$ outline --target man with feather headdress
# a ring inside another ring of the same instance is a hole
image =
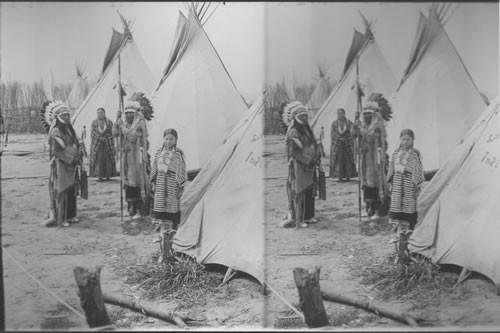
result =
[[[287,191],[289,202],[289,212],[288,217],[280,224],[285,227],[295,222],[295,227],[307,227],[309,223],[315,223],[315,186],[317,182],[316,175],[316,168],[319,164],[321,155],[316,139],[308,122],[308,115],[307,110],[302,103],[295,101],[284,105],[283,120],[288,127],[286,138],[287,154],[289,170],[287,182]]]
[[[148,101],[144,101],[144,95],[133,94],[124,107],[125,121],[121,119],[121,112],[118,112],[117,118],[113,130],[114,137],[120,137],[121,141],[121,161],[124,172],[119,176],[123,177],[125,196],[128,206],[128,216],[137,219],[141,218],[143,214],[149,214],[151,191],[149,187],[150,160],[148,154],[148,133],[146,125],[146,119],[151,119],[152,109],[147,108],[144,111],[144,104],[149,105]]]
[[[383,209],[382,203],[386,201],[386,191],[387,187],[385,178],[386,152],[386,139],[385,126],[383,116],[379,111],[380,108],[377,102],[369,98],[363,107],[363,120],[361,123],[359,112],[356,112],[355,120],[354,124],[351,128],[351,135],[360,139],[360,149],[361,159],[360,174],[363,191],[363,198],[366,205],[367,215],[373,219],[377,219],[380,216]]]
[[[50,207],[50,215],[48,220],[44,221],[44,226],[49,226],[55,222],[59,226],[69,226],[69,222],[77,222],[77,170],[78,166],[81,162],[82,154],[77,136],[70,122],[70,111],[67,105],[63,101],[45,102],[42,112],[43,123],[48,130],[50,155],[50,168],[51,166],[49,181]]]

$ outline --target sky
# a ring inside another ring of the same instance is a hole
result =
[[[322,64],[330,68],[337,80],[339,79],[352,38],[354,28],[364,33],[364,26],[358,10],[369,20],[374,20],[374,36],[382,52],[397,79],[400,80],[404,69],[408,61],[410,51],[416,32],[419,10],[426,14],[429,3],[271,3],[266,4],[265,21],[267,31],[265,49],[266,81],[271,82],[281,81],[284,77],[290,83],[294,74],[299,82],[314,79],[317,73],[317,65]],[[479,89],[490,96],[498,94],[499,62],[499,12],[498,3],[474,3],[452,4],[452,16],[445,25],[445,29]]]
[[[165,2],[132,2],[72,3],[0,2],[0,25],[0,44],[2,81],[17,80],[24,82],[32,82],[53,75],[55,82],[66,82],[76,77],[75,63],[84,63],[88,77],[97,77],[102,67],[104,57],[111,37],[112,28],[122,33],[122,25],[116,10],[120,11],[126,18],[133,20],[132,32],[138,48],[155,77],[159,80],[167,61],[174,36],[179,10],[186,14],[185,5],[181,3]],[[264,39],[263,4],[255,3],[227,3],[219,5],[204,27],[240,92],[245,96],[253,97],[260,92],[263,82],[263,45]]]
[[[284,77],[290,82],[294,74],[299,82],[309,82],[315,79],[317,63],[327,65],[338,79],[352,38],[353,28],[364,31],[358,9],[370,20],[375,20],[374,33],[383,54],[396,77],[400,78],[408,59],[416,28],[419,10],[425,10],[429,3],[251,3],[228,2],[220,5],[204,27],[241,93],[250,100],[257,95],[264,84],[279,81]],[[84,63],[88,77],[98,77],[111,35],[111,28],[122,31],[120,19],[116,13],[117,8],[127,18],[134,19],[133,32],[135,41],[146,62],[157,79],[161,76],[171,47],[179,10],[185,11],[182,3],[140,2],[49,3],[35,2],[0,2],[0,65],[2,81],[17,80],[28,82],[52,75],[56,82],[66,82],[75,78],[74,63]],[[499,60],[499,48],[498,3],[461,3],[453,13],[445,28],[479,89],[490,96],[498,94]]]

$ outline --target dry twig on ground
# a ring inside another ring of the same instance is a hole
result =
[[[428,259],[420,255],[404,258],[397,264],[394,263],[394,256],[397,254],[392,254],[381,260],[373,260],[373,258],[361,258],[354,263],[356,267],[351,267],[352,271],[356,276],[361,278],[361,283],[370,289],[376,291],[383,300],[393,299],[408,300],[424,303],[428,300],[432,299],[432,295],[452,286],[453,281],[444,274],[438,265],[434,264]]]
[[[140,271],[136,270],[130,271],[132,273],[127,280],[126,283],[140,286],[140,289],[144,291],[144,296],[149,299],[158,299],[167,298],[173,300],[182,300],[184,305],[196,303],[210,295],[219,291],[218,287],[222,280],[221,275],[216,273],[208,272],[204,266],[186,258],[187,259],[179,259],[174,262],[167,262],[163,264],[157,264],[156,262],[143,266]]]

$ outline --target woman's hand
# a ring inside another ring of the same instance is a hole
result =
[[[155,186],[156,188],[155,183],[156,182],[151,182],[151,188],[154,193],[155,191]]]
[[[178,191],[178,192],[177,196],[179,200],[182,196],[184,191],[184,187],[180,187]]]

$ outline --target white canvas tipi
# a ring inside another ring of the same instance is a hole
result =
[[[228,73],[223,63],[200,23],[196,14],[191,11],[187,19],[180,12],[174,43],[168,63],[161,80],[152,95],[151,100],[155,110],[155,118],[150,124],[149,132],[151,139],[150,153],[153,155],[161,146],[163,133],[166,128],[175,128],[179,134],[179,145],[183,147],[186,156],[187,170],[197,170],[205,164],[213,153],[223,142],[232,129],[248,108],[243,98],[238,91]]]
[[[313,118],[317,113],[323,104],[327,99],[336,85],[336,83],[325,69],[318,65],[319,75],[318,81],[311,95],[307,104],[307,108],[309,112],[310,117]]]
[[[421,13],[412,52],[402,80],[391,100],[393,118],[387,126],[389,152],[393,152],[399,143],[400,131],[405,128],[411,128],[416,133],[416,146],[422,153],[424,170],[429,172],[438,169],[449,153],[458,143],[479,116],[486,105],[442,25],[443,9],[432,5],[428,19]]]
[[[181,205],[181,223],[174,238],[174,249],[187,254],[203,264],[222,264],[233,270],[247,272],[263,284],[264,278],[264,239],[263,188],[262,129],[264,106],[264,97],[260,96],[235,127],[225,143],[219,147],[202,169],[195,179],[186,189]]]
[[[381,93],[387,97],[395,88],[397,82],[392,72],[384,58],[376,42],[370,25],[362,15],[366,28],[365,35],[355,30],[351,46],[346,59],[346,62],[341,80],[316,115],[311,121],[311,125],[316,136],[318,137],[323,126],[326,134],[323,143],[325,149],[325,153],[329,154],[331,141],[330,132],[331,123],[337,118],[337,108],[345,108],[347,118],[353,121],[357,107],[357,97],[356,86],[357,82],[356,67],[356,58],[358,58],[359,68],[359,83],[365,98],[369,97],[371,93],[376,92]]]
[[[462,143],[458,145],[420,195],[418,209],[419,221],[409,241],[410,251],[422,254],[438,264],[453,264],[461,266],[467,270],[478,272],[488,277],[500,288],[500,247],[497,239],[500,232],[500,225],[498,221],[498,204],[500,200],[500,191],[497,187],[500,181],[500,99],[493,101],[464,138]]]
[[[75,110],[80,106],[89,93],[90,89],[90,85],[87,78],[84,74],[83,70],[81,66],[75,65],[76,71],[76,78],[72,88],[66,100],[66,104],[68,105],[70,109]]]
[[[90,127],[93,120],[96,119],[96,111],[99,107],[103,107],[106,112],[106,117],[115,122],[119,105],[119,87],[118,82],[120,76],[124,93],[129,96],[136,92],[142,92],[147,94],[153,90],[154,86],[154,79],[150,70],[146,64],[137,47],[129,30],[128,25],[122,17],[125,26],[123,35],[113,29],[113,34],[104,62],[102,73],[97,83],[72,117],[72,123],[77,134],[80,138],[85,125],[86,129],[86,135],[85,144],[88,150],[90,147]],[[124,96],[125,101],[128,96]]]
[[[50,100],[52,101],[56,99],[57,99],[57,97],[55,93],[55,89],[56,83],[54,79],[53,74],[51,70],[44,70],[41,79],[41,84],[44,95],[46,100]]]

